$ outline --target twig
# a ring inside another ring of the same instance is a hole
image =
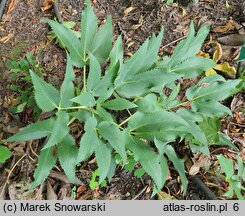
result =
[[[132,200],[136,200],[138,198],[144,193],[148,186],[145,186]]]
[[[15,168],[22,159],[28,155],[26,154],[24,154],[14,165],[9,172],[9,173],[7,177],[6,182],[8,182],[11,175]]]
[[[63,21],[63,20],[60,13],[58,4],[58,0],[54,0],[53,3],[54,12],[56,16],[59,23],[62,23]]]
[[[6,180],[2,188],[2,194],[5,189],[7,185],[11,175],[15,168],[22,159],[28,155],[26,154],[24,154],[14,165],[9,172]]]
[[[2,0],[0,4],[0,20],[1,20],[3,15],[6,4],[7,0]]]
[[[184,36],[173,41],[161,47],[163,49],[181,40],[187,37],[187,36],[188,35]]]

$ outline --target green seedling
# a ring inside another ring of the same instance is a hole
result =
[[[226,182],[229,183],[229,190],[223,195],[229,198],[232,198],[234,195],[234,191],[238,199],[243,200],[245,199],[244,195],[242,195],[242,191],[245,191],[245,186],[244,188],[243,184],[245,180],[245,166],[242,160],[239,156],[237,158],[238,170],[236,175],[234,169],[233,160],[231,159],[229,159],[221,155],[218,155],[217,157],[221,167],[222,171],[225,175]]]
[[[21,113],[27,107],[33,107],[33,111],[35,116],[36,121],[40,113],[40,109],[36,106],[35,105],[35,101],[33,91],[29,90],[32,89],[32,84],[31,77],[29,71],[29,70],[33,70],[36,74],[41,75],[42,71],[42,67],[39,61],[40,55],[42,50],[40,50],[40,51],[36,57],[34,57],[31,53],[27,53],[25,58],[20,59],[19,61],[11,60],[7,61],[6,65],[10,70],[11,72],[9,80],[14,83],[11,84],[11,90],[15,92],[19,95],[17,98],[20,102],[17,106],[11,107],[12,111],[15,113]]]
[[[203,78],[195,85],[188,89],[183,100],[177,99],[181,85],[179,78],[187,79],[199,76],[206,70],[216,64],[211,60],[196,55],[200,50],[209,30],[209,26],[205,25],[195,34],[194,23],[190,24],[188,36],[177,45],[171,57],[158,57],[158,51],[162,42],[163,30],[158,35],[152,34],[151,38],[145,41],[132,57],[124,59],[122,39],[118,37],[113,46],[112,19],[109,17],[99,30],[96,16],[88,0],[82,15],[80,39],[68,28],[52,20],[46,19],[52,30],[64,46],[67,52],[67,63],[64,80],[59,90],[42,79],[37,74],[29,71],[33,85],[36,104],[44,112],[51,112],[55,114],[47,119],[29,125],[11,137],[6,141],[24,141],[46,138],[46,142],[42,148],[34,175],[33,189],[42,183],[47,177],[58,160],[65,173],[71,182],[75,181],[75,166],[95,155],[98,167],[99,179],[98,184],[102,183],[107,178],[111,180],[117,165],[113,156],[117,153],[122,159],[122,168],[128,162],[127,150],[131,152],[135,161],[139,163],[144,171],[151,176],[155,184],[154,194],[163,187],[168,175],[168,160],[170,160],[178,172],[185,192],[187,188],[187,181],[183,161],[176,153],[171,143],[185,139],[193,152],[201,152],[209,157],[209,144],[228,145],[236,148],[224,134],[219,131],[219,119],[225,115],[231,115],[231,111],[219,102],[233,95],[232,91],[239,85],[241,79],[225,80],[222,76],[216,75]],[[83,134],[77,142],[70,133],[70,124],[75,120],[80,121],[84,126]],[[80,69],[82,74],[79,85],[80,90],[74,85],[75,75],[73,65]],[[122,112],[127,113],[127,117],[119,122],[116,117]],[[173,91],[170,96],[164,95],[163,87],[167,87]],[[209,126],[213,135],[209,136]],[[137,171],[136,175],[140,175],[143,171]],[[100,65],[109,65],[104,68]],[[79,147],[75,144],[79,142]]]
[[[106,187],[107,185],[106,181],[104,180],[103,179],[102,183],[99,183],[98,179],[99,177],[99,170],[97,169],[93,172],[92,177],[89,184],[90,188],[93,190],[99,186]]]
[[[11,157],[11,151],[9,151],[9,149],[1,145],[0,146],[0,163],[4,163],[5,161]]]

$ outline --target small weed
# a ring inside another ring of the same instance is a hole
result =
[[[0,145],[0,163],[4,163],[5,161],[11,157],[11,153],[8,148],[4,147],[5,146]]]
[[[237,159],[237,163],[238,169],[237,174],[235,174],[234,169],[233,160],[220,155],[217,156],[219,162],[221,166],[222,171],[225,175],[226,182],[230,183],[229,184],[229,190],[223,195],[229,198],[232,198],[234,195],[234,191],[238,199],[243,200],[245,199],[241,192],[241,191],[245,191],[245,187],[241,184],[245,181],[245,166],[242,160],[238,155]]]
[[[27,53],[25,58],[23,58],[18,61],[11,60],[7,61],[6,66],[10,69],[11,73],[10,78],[9,78],[11,83],[12,81],[11,90],[15,92],[19,95],[17,98],[19,101],[19,105],[12,107],[11,108],[14,113],[21,113],[27,107],[33,107],[33,111],[35,116],[36,121],[40,113],[40,109],[36,106],[35,105],[35,100],[33,92],[31,89],[33,88],[32,86],[31,77],[29,73],[29,70],[33,70],[36,74],[41,75],[42,71],[42,67],[39,61],[40,53],[41,55],[41,49],[39,53],[35,58],[31,53]]]

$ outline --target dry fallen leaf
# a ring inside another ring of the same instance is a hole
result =
[[[76,192],[78,193],[82,193],[86,191],[87,189],[88,188],[84,185],[80,185],[82,186],[79,186]]]
[[[14,35],[13,33],[9,33],[9,34],[1,39],[0,38],[0,42],[5,43],[9,41]]]
[[[193,164],[189,171],[189,174],[191,175],[195,175],[201,170],[199,169],[205,167],[210,166],[210,158],[209,158],[206,156],[202,154],[198,153],[199,154],[196,154],[192,160],[193,162]]]
[[[176,200],[176,198],[167,193],[163,191],[159,191],[157,194],[158,198],[158,200]]]
[[[216,43],[216,49],[213,55],[213,59],[216,63],[221,59],[222,55],[223,54],[221,45],[218,43]]]
[[[135,7],[131,7],[133,6],[126,8],[124,11],[124,15],[126,16],[132,11],[136,8]]]
[[[143,16],[141,15],[139,19],[139,20],[138,24],[132,25],[131,29],[134,30],[138,29],[141,25],[142,27],[143,21]]]
[[[127,48],[131,47],[134,43],[135,45],[135,42],[133,41],[131,42],[127,45]]]
[[[6,15],[10,14],[14,9],[15,5],[16,7],[17,1],[18,0],[11,0],[11,1],[8,6],[7,10]]]
[[[209,58],[209,56],[210,58],[209,53],[206,53],[202,51],[199,51],[196,55],[196,56],[200,56],[205,58]]]
[[[234,22],[233,20],[229,20],[224,26],[219,26],[214,28],[213,31],[213,32],[220,33],[229,32],[229,31],[234,29]]]
[[[214,68],[216,70],[221,71],[221,72],[230,74],[234,75],[236,74],[236,70],[235,67],[231,66],[230,66],[228,62],[224,62],[224,63],[216,65]]]
[[[44,11],[48,10],[48,9],[52,8],[52,4],[53,0],[45,0],[43,4],[41,6],[41,10]]]
[[[235,115],[236,121],[238,124],[242,124],[243,123],[242,118],[239,112],[235,112]]]
[[[57,196],[58,197],[56,193],[54,191],[52,185],[51,185],[49,180],[47,180],[47,200],[57,200]]]

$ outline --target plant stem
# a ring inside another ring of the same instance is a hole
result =
[[[77,109],[88,109],[88,107],[86,106],[75,106],[75,107],[61,108],[60,109],[60,110],[64,110]]]
[[[123,130],[124,128],[119,125],[120,124],[114,123],[113,122],[114,125],[118,127],[118,128]]]
[[[86,65],[84,65],[83,70],[83,91],[86,92],[87,91],[86,86]]]
[[[130,120],[132,116],[129,116],[129,117],[124,120],[124,121],[119,124],[119,126],[121,126],[126,123]]]
[[[90,107],[84,106],[75,106],[75,107],[61,108],[58,109],[63,110],[70,110],[77,109],[81,109],[89,111],[93,113],[97,113],[98,112],[94,109]]]
[[[68,126],[77,118],[74,117],[68,122],[67,126]]]
[[[189,104],[190,102],[191,101],[187,101],[183,102],[179,104],[174,107],[170,108],[172,109],[175,109],[181,106],[184,106]]]

